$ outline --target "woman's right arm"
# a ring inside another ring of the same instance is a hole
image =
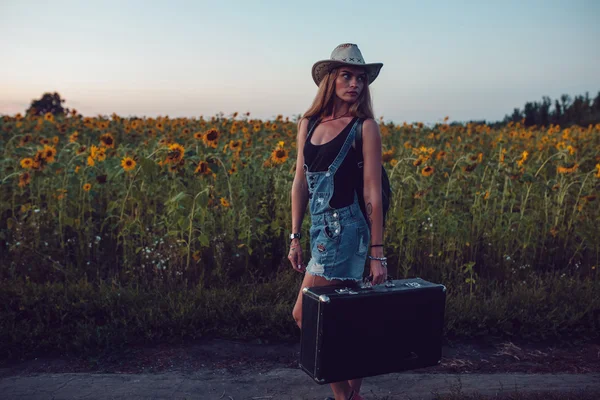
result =
[[[303,151],[307,133],[308,120],[304,117],[298,125],[297,144],[297,153],[296,170],[291,191],[292,217],[292,229],[291,233],[296,233],[301,232],[303,218],[308,202],[308,194],[309,196],[307,181],[303,170],[304,160]],[[299,255],[290,259],[294,268],[303,269],[304,265],[302,263],[301,250]],[[291,241],[291,246],[295,246],[300,251],[300,240],[296,238]]]

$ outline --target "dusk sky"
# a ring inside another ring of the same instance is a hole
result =
[[[279,114],[290,117],[305,112],[317,91],[310,74],[313,62],[330,57],[332,49],[340,43],[357,43],[366,61],[384,63],[379,77],[371,86],[375,115],[397,123],[421,121],[427,123],[439,122],[447,115],[456,122],[474,119],[499,120],[527,101],[540,101],[543,95],[555,99],[564,93],[573,96],[588,92],[593,99],[600,89],[600,0],[409,1],[199,1],[66,1],[0,0],[0,114],[24,113],[33,98],[40,98],[44,92],[58,92],[66,101],[65,106],[74,108],[86,116],[117,114],[121,115],[187,117],[211,116],[220,111],[226,114],[250,111],[251,117],[272,118]]]

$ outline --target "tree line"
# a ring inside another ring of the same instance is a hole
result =
[[[550,97],[544,96],[540,102],[536,101],[525,103],[523,109],[515,108],[511,115],[506,115],[502,121],[493,122],[479,121],[469,121],[472,122],[486,124],[495,127],[501,127],[512,121],[514,123],[524,121],[524,126],[548,126],[552,124],[566,127],[572,125],[586,126],[600,123],[600,91],[592,101],[587,91],[585,95],[578,95],[573,98],[566,94],[561,95],[559,99],[552,101]],[[40,100],[33,100],[26,114],[41,115],[48,113],[56,115],[68,113],[69,109],[62,106],[65,101],[56,93],[45,93]]]
[[[526,102],[523,109],[515,108],[511,115],[506,115],[501,125],[524,120],[524,126],[548,126],[552,124],[563,126],[577,125],[582,126],[600,123],[600,91],[592,101],[587,91],[585,96],[579,95],[572,98],[568,94],[563,94],[560,98],[553,101],[545,95],[540,102]]]

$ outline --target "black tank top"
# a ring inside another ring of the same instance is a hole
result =
[[[330,201],[331,208],[340,208],[348,206],[352,204],[354,199],[354,192],[356,188],[357,177],[360,172],[357,163],[356,150],[351,146],[340,167],[334,176],[334,192]],[[303,152],[305,162],[310,172],[327,171],[328,167],[332,164],[342,147],[356,119],[355,117],[333,140],[321,145],[315,145],[310,142],[310,136],[306,140]]]

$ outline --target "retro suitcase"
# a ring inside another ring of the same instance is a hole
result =
[[[389,280],[384,284],[368,287],[361,285],[354,287],[306,287],[303,291],[300,367],[319,384],[323,384],[420,368],[436,365],[440,363],[446,296],[446,287],[417,278]]]

